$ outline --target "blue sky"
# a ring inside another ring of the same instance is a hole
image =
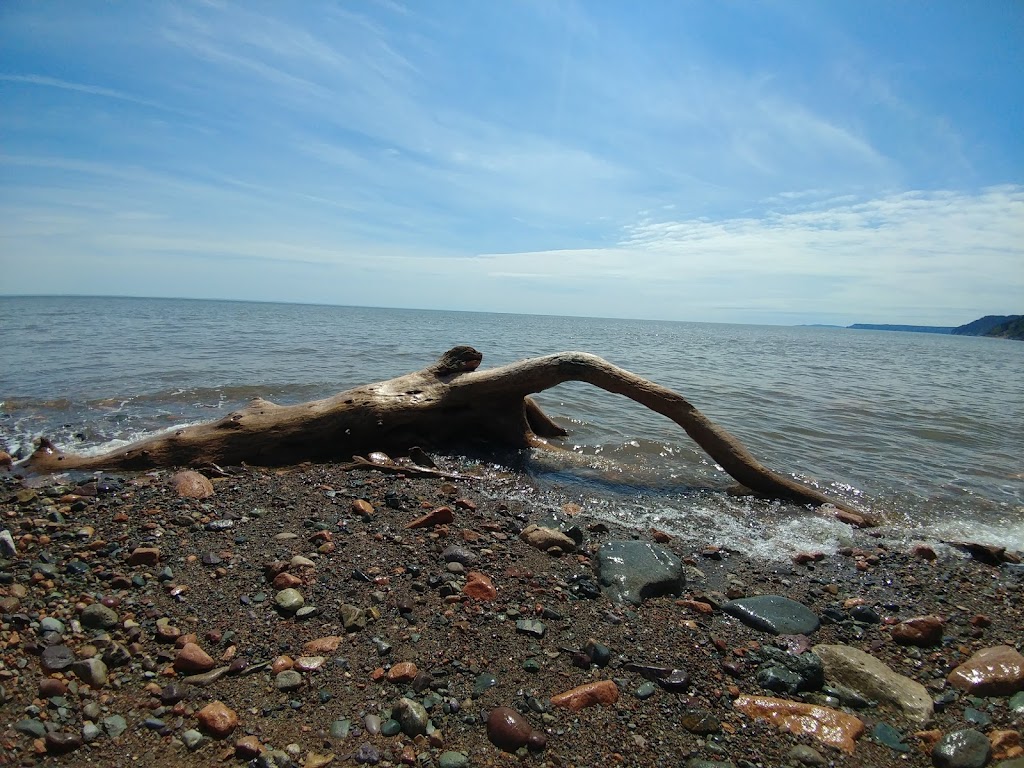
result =
[[[975,2],[608,2],[425,0],[414,2],[7,2],[0,7],[0,293],[177,296],[750,323],[887,322],[956,325],[984,314],[1024,312],[1024,5],[1018,0]]]

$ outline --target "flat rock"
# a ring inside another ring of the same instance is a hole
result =
[[[930,615],[909,618],[892,627],[892,637],[898,644],[925,647],[936,645],[941,642],[944,626],[944,620],[938,616]]]
[[[610,680],[602,680],[579,686],[551,697],[551,702],[553,706],[567,709],[574,712],[587,707],[598,705],[607,705],[615,703],[619,697],[619,691],[614,681]]]
[[[637,605],[647,598],[667,594],[680,594],[684,584],[684,568],[682,562],[668,549],[654,543],[632,540],[615,540],[603,544],[598,551],[596,558],[600,583],[612,601],[631,603]]]
[[[330,654],[337,650],[342,640],[340,636],[334,635],[320,638],[307,642],[303,647],[303,653],[309,655],[317,655]]]
[[[470,571],[467,575],[467,582],[462,591],[467,596],[481,601],[488,602],[496,599],[498,594],[497,590],[489,576],[479,571]]]
[[[735,700],[734,707],[750,717],[766,719],[781,729],[797,735],[808,735],[820,742],[851,754],[855,751],[856,741],[864,732],[865,726],[861,720],[853,716],[827,707],[770,697],[744,695]]]
[[[454,514],[451,508],[446,506],[442,506],[413,520],[406,524],[405,529],[431,528],[440,525],[445,525],[453,522],[454,518]]]
[[[532,546],[543,551],[558,547],[562,552],[572,552],[576,547],[576,542],[567,535],[555,529],[531,524],[520,533],[520,538]]]
[[[176,656],[173,665],[174,670],[183,674],[191,674],[207,672],[216,666],[216,661],[198,645],[194,643],[185,643]]]
[[[776,635],[805,635],[816,631],[820,625],[818,616],[801,603],[780,595],[758,595],[729,601],[721,606],[724,612],[739,619],[745,624],[759,630]]]
[[[825,676],[828,681],[847,687],[862,696],[896,708],[905,714],[912,721],[920,725],[930,720],[934,713],[934,706],[931,698],[924,686],[913,680],[897,673],[880,661],[864,651],[845,645],[816,645],[812,650],[821,660],[824,666]]]
[[[991,746],[989,740],[981,732],[971,729],[964,729],[945,734],[934,746],[931,753],[933,765],[937,768],[982,768],[989,763],[991,755]]]
[[[982,649],[952,671],[947,679],[951,685],[970,694],[978,696],[1009,696],[1024,689],[1024,657],[1013,648],[1005,645]]]

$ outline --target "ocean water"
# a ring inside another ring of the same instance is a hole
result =
[[[755,326],[214,301],[81,297],[0,297],[0,442],[14,455],[27,455],[35,439],[44,434],[69,451],[96,451],[174,426],[216,418],[258,394],[280,403],[301,402],[424,367],[455,344],[469,344],[483,352],[485,367],[564,350],[588,351],[683,394],[704,413],[736,435],[761,462],[869,509],[882,519],[884,535],[903,541],[972,539],[1024,550],[1024,344],[998,339],[809,327]],[[847,527],[792,504],[735,498],[723,492],[732,481],[675,424],[626,399],[580,384],[564,384],[537,397],[544,409],[571,431],[562,443],[579,455],[572,462],[549,456],[524,456],[526,472],[505,480],[502,491],[548,506],[570,497],[600,516],[643,527],[653,525],[685,538],[775,558],[803,548],[834,549],[850,539]]]

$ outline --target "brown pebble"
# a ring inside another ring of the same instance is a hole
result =
[[[594,705],[606,705],[615,703],[619,697],[619,691],[613,680],[602,680],[582,685],[551,697],[551,702],[553,706],[564,708],[575,711]]]
[[[913,556],[928,561],[933,561],[937,559],[937,555],[935,551],[931,546],[924,544],[916,544],[911,548],[910,553]]]
[[[200,673],[212,669],[216,664],[214,659],[195,643],[189,642],[184,645],[177,655],[173,663],[175,671],[185,674]]]
[[[242,737],[235,742],[235,756],[244,760],[250,760],[259,756],[263,749],[259,739],[255,736],[250,735]]]
[[[406,524],[405,528],[410,529],[427,528],[452,523],[454,519],[454,514],[452,509],[446,506],[442,506]]]
[[[39,694],[40,698],[50,698],[56,696],[63,696],[67,691],[67,682],[54,678],[45,678],[39,682]]]
[[[538,751],[545,748],[547,739],[543,733],[537,730],[516,710],[502,706],[491,711],[488,717],[486,728],[488,737],[492,744],[507,752],[514,752],[524,745]]]
[[[1003,645],[987,648],[979,651],[952,671],[947,679],[951,685],[972,695],[987,697],[992,696],[1009,696],[1020,690],[1024,690],[1024,657],[1012,647]]]
[[[419,671],[416,665],[411,662],[400,662],[392,666],[387,673],[387,678],[389,682],[398,683],[408,683],[415,679]]]
[[[178,495],[183,498],[204,499],[214,495],[214,489],[210,480],[198,472],[187,470],[174,474],[170,481],[173,488]]]
[[[303,647],[303,653],[306,655],[320,655],[333,653],[339,647],[342,638],[339,636],[329,636],[320,638],[307,642]]]
[[[279,591],[287,588],[295,588],[301,586],[303,583],[302,579],[288,572],[281,572],[275,576],[272,582],[272,586]]]
[[[374,508],[369,502],[363,499],[357,499],[351,502],[351,509],[354,514],[365,517],[371,517],[374,513]]]
[[[467,582],[462,591],[466,595],[472,598],[483,601],[490,601],[496,599],[498,594],[496,589],[490,577],[481,572],[475,571],[470,571],[467,575]]]
[[[933,615],[919,616],[904,620],[892,628],[892,637],[898,644],[926,647],[938,644],[942,640],[944,622],[941,617]]]
[[[153,547],[139,547],[134,549],[127,560],[127,564],[131,566],[156,566],[159,562],[161,553],[159,548]]]
[[[797,735],[808,735],[823,743],[851,754],[855,751],[855,741],[864,733],[865,725],[861,720],[853,716],[828,707],[763,696],[740,696],[734,703],[735,708],[753,719],[766,719],[781,729]]]
[[[237,726],[239,721],[236,713],[222,702],[218,700],[209,704],[198,712],[196,716],[199,724],[202,729],[216,738],[223,738],[229,735]]]

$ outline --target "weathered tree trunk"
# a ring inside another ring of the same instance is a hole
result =
[[[285,407],[258,398],[221,419],[162,434],[103,455],[79,456],[60,453],[46,441],[20,466],[35,473],[74,470],[135,470],[166,466],[233,465],[284,465],[302,461],[343,459],[377,450],[403,452],[416,445],[443,447],[478,441],[513,448],[548,446],[544,438],[567,434],[545,414],[529,396],[568,381],[584,382],[627,397],[675,421],[735,480],[758,494],[805,504],[835,506],[839,518],[856,525],[871,524],[859,510],[762,466],[729,432],[714,424],[681,395],[613,365],[597,356],[580,352],[565,352],[531,359],[488,370],[476,371],[483,355],[469,347],[455,347],[429,368],[379,383],[358,387],[324,399]]]

